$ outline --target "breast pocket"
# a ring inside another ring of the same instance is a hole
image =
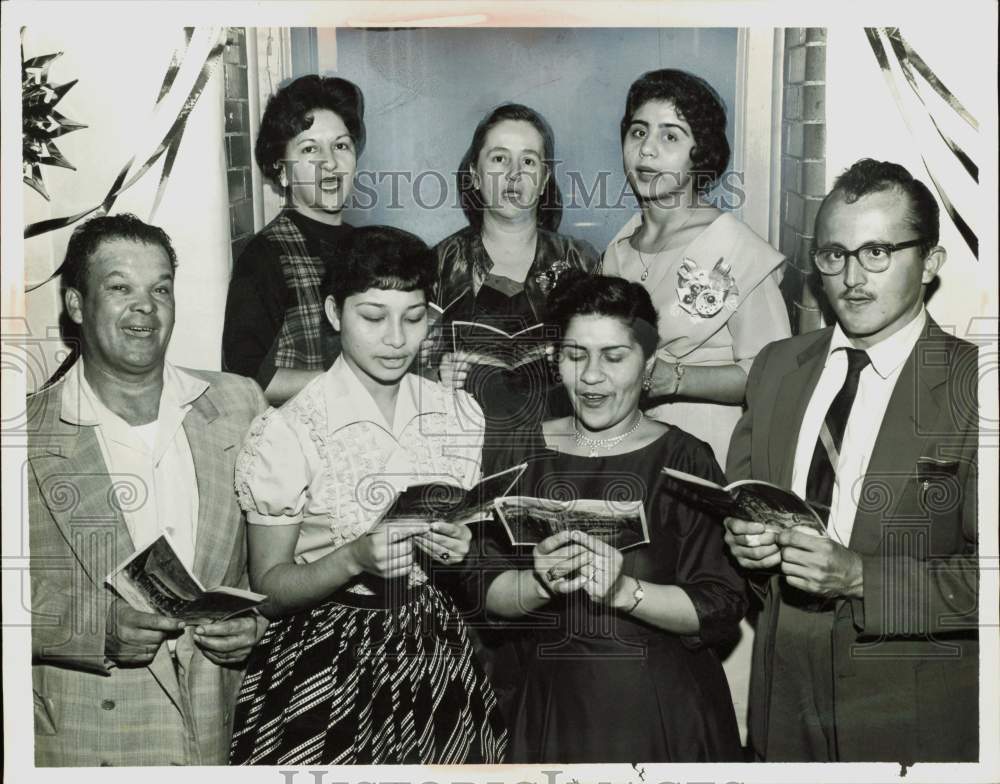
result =
[[[954,460],[940,460],[932,458],[922,457],[917,461],[916,472],[917,490],[920,508],[930,518],[949,514],[960,509],[963,502],[963,490],[958,477],[959,462]]]

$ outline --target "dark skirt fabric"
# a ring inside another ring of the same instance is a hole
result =
[[[608,638],[570,636],[537,644],[535,655],[528,667],[519,705],[515,709],[509,761],[518,763],[681,762],[725,762],[742,760],[736,723],[728,688],[718,655],[709,649],[691,650],[677,638],[655,633],[633,636],[614,633]],[[594,625],[624,626],[626,622],[609,615],[591,617]],[[578,614],[589,614],[581,607]]]
[[[237,703],[229,764],[425,764],[498,763],[504,760],[507,735],[492,691],[474,654],[464,625],[449,597],[427,584],[409,594],[407,600],[386,608],[370,597],[340,592],[336,600],[273,622],[252,654]]]

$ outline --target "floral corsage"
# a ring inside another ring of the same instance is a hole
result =
[[[693,320],[713,318],[725,307],[735,311],[739,303],[739,292],[729,264],[721,257],[711,271],[702,270],[693,259],[683,258],[678,274],[677,301],[675,306],[687,312]]]
[[[542,292],[547,295],[555,286],[563,273],[571,269],[572,265],[567,260],[557,260],[550,265],[547,269],[540,272],[535,276],[535,280]]]

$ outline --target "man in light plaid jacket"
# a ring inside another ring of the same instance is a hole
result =
[[[255,382],[235,375],[184,370],[166,362],[165,355],[174,321],[174,252],[167,234],[128,214],[94,218],[73,231],[62,272],[66,315],[79,331],[81,356],[59,381],[28,398],[28,470],[35,740],[37,766],[225,764],[230,740],[232,707],[246,657],[263,632],[264,620],[255,616],[195,625],[135,610],[104,585],[105,577],[125,558],[167,530],[181,558],[205,586],[247,586],[244,522],[233,491],[234,460],[250,423],[267,405]]]

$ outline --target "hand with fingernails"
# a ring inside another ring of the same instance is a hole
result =
[[[206,658],[216,664],[233,666],[242,664],[246,659],[267,628],[267,621],[262,616],[251,615],[212,622],[201,622],[195,626],[192,633],[194,641]]]
[[[413,544],[436,560],[442,563],[461,563],[469,551],[471,539],[471,531],[467,525],[455,524],[439,521],[431,523],[429,531],[413,537]]]
[[[377,526],[367,534],[352,541],[349,545],[355,561],[362,571],[382,578],[391,579],[408,575],[413,568],[413,537],[431,532],[431,524],[420,522],[394,522]]]
[[[847,596],[860,598],[863,594],[863,571],[861,557],[842,545],[806,526],[798,526],[789,530],[775,531],[761,523],[731,518],[725,518],[726,533],[724,539],[733,556],[742,567],[753,571],[780,570],[790,585],[803,591],[825,597]]]
[[[623,556],[617,549],[603,541],[580,531],[562,531],[545,539],[536,545],[533,553],[535,574],[539,595],[545,598],[560,594],[567,594],[582,589],[596,603],[617,604],[617,595],[622,585],[622,572]]]
[[[152,662],[161,644],[169,638],[175,638],[181,634],[185,625],[183,621],[155,613],[142,612],[133,608],[123,600],[117,599],[110,606],[106,620],[105,656],[120,666],[143,666]]]

